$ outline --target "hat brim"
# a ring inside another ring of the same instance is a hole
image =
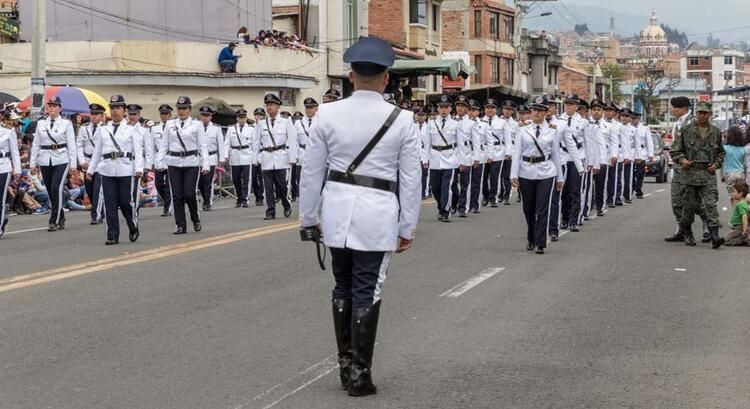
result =
[[[545,104],[541,104],[533,103],[535,104],[532,104],[528,107],[532,110],[541,111],[547,111],[549,110],[549,106]]]
[[[169,114],[173,111],[169,110],[159,110],[159,114]]]
[[[696,112],[701,112],[710,113],[714,112],[712,110],[702,109],[696,109]]]
[[[49,101],[45,104],[47,105],[62,106],[62,104],[58,102],[50,101]]]
[[[452,107],[453,105],[453,104],[446,102],[440,102],[436,104],[439,107]]]
[[[459,101],[455,103],[456,106],[461,105],[463,105],[467,107],[471,107],[470,106],[467,102],[461,101]]]
[[[320,106],[317,104],[304,104],[305,108],[312,108]]]
[[[176,108],[180,109],[183,108],[191,108],[192,105],[190,104],[176,104]]]
[[[124,103],[110,103],[108,106],[111,108],[122,107],[126,107],[126,104]]]

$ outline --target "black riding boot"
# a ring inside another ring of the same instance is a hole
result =
[[[720,236],[718,227],[711,227],[710,230],[711,239],[712,247],[713,249],[717,249],[726,242],[724,238]]]
[[[678,222],[676,230],[673,234],[674,235],[666,237],[663,239],[667,242],[684,242],[685,239],[682,227]]]
[[[684,241],[685,245],[690,246],[696,246],[695,238],[694,238],[691,226],[682,226],[682,229],[684,237]]]
[[[372,358],[374,349],[380,306],[380,300],[371,306],[367,307],[352,308],[352,342],[353,356],[348,393],[351,396],[363,396],[375,394],[377,390],[376,386],[372,383],[371,372]]]
[[[333,299],[332,306],[334,326],[338,350],[338,358],[341,384],[343,389],[347,389],[349,383],[352,360],[351,332],[352,328],[351,320],[352,316],[352,307],[351,300]]]

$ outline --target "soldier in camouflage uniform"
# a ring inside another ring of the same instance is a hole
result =
[[[684,235],[685,245],[696,246],[691,227],[696,213],[701,210],[706,217],[711,237],[712,246],[715,250],[724,243],[724,239],[719,235],[719,229],[721,225],[717,208],[718,194],[716,175],[716,170],[722,167],[725,155],[722,145],[721,133],[718,128],[710,124],[712,109],[710,103],[702,102],[697,105],[696,121],[684,126],[673,143],[671,153],[675,163],[682,168],[681,178],[684,190],[682,215],[680,224]]]

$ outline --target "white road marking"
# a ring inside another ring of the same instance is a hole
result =
[[[647,193],[643,195],[645,196],[643,197],[649,197],[653,195],[651,193]]]
[[[472,277],[460,283],[441,294],[439,297],[457,298],[474,287],[487,280],[505,269],[505,267],[493,267],[487,269]]]
[[[654,191],[657,193],[660,193],[665,191],[665,189],[659,189]]]
[[[39,228],[34,228],[22,230],[7,232],[4,234],[9,235],[23,233],[28,232],[44,230],[48,229],[48,227],[37,227]]]
[[[683,268],[676,268],[674,269],[675,271],[684,272],[688,270],[684,268]]]

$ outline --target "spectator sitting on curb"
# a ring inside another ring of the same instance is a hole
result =
[[[734,187],[731,192],[731,200],[736,203],[731,221],[731,232],[727,235],[725,245],[730,246],[746,246],[750,237],[750,228],[748,225],[748,215],[749,211],[748,204],[748,186],[743,180],[735,183]]]

